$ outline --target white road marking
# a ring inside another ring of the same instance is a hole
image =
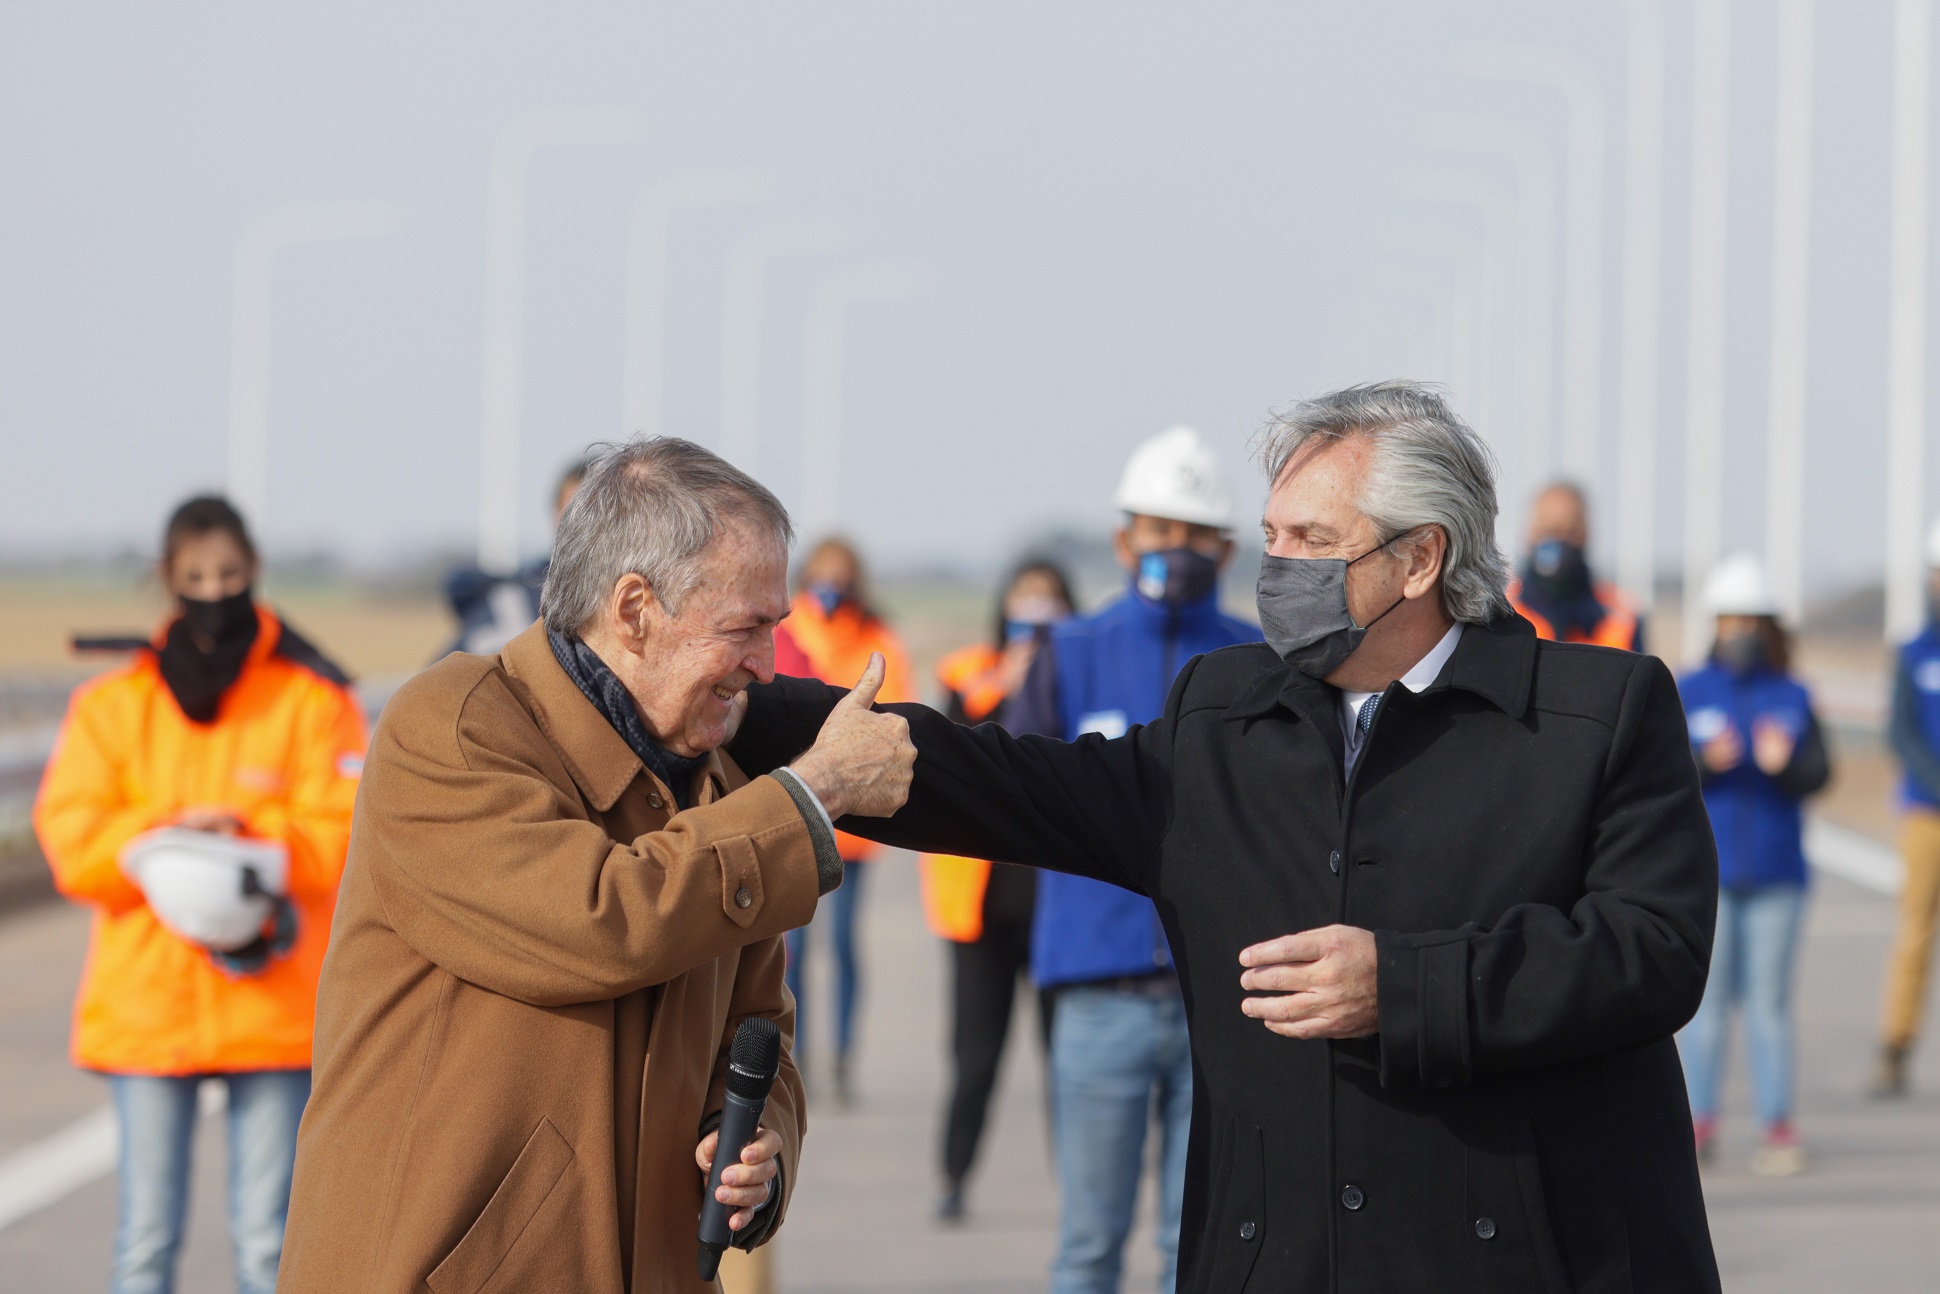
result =
[[[112,1108],[104,1105],[52,1135],[0,1159],[0,1231],[56,1203],[73,1192],[113,1172],[118,1155],[118,1129]],[[219,1082],[204,1082],[197,1095],[200,1115],[207,1117],[226,1108],[226,1087]]]
[[[0,1231],[37,1212],[114,1170],[117,1151],[117,1129],[112,1109],[104,1106],[38,1143],[34,1143],[0,1161]]]
[[[1886,895],[1897,895],[1903,882],[1903,867],[1895,850],[1859,832],[1813,817],[1806,820],[1804,847],[1808,860],[1817,869]]]

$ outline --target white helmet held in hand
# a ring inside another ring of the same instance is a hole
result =
[[[1177,425],[1146,440],[1135,449],[1127,463],[1112,503],[1123,512],[1227,529],[1233,525],[1233,509],[1215,459],[1194,429]]]
[[[1711,615],[1779,616],[1781,612],[1763,563],[1751,553],[1737,553],[1725,557],[1713,569],[1704,587],[1704,604]]]
[[[287,885],[288,852],[282,843],[238,838],[182,828],[162,828],[136,837],[120,852],[120,869],[141,889],[152,911],[165,927],[186,940],[221,953],[241,949],[263,937],[265,927]]]

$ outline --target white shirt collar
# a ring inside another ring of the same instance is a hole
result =
[[[1459,642],[1464,626],[1459,620],[1444,635],[1441,640],[1397,681],[1410,691],[1418,693],[1435,682]],[[1358,753],[1360,742],[1356,721],[1361,705],[1377,693],[1342,690],[1340,700],[1342,725],[1350,758]]]

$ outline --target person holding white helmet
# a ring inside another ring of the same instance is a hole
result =
[[[299,1125],[310,1094],[317,991],[345,859],[365,746],[364,716],[344,674],[255,596],[259,557],[244,520],[227,500],[207,495],[182,503],[166,523],[158,572],[174,606],[153,640],[105,639],[76,645],[132,651],[134,658],[76,688],[36,801],[35,828],[60,893],[92,910],[90,946],[75,1005],[71,1055],[77,1066],[106,1076],[118,1121],[118,1210],[109,1285],[116,1294],[165,1294],[174,1287],[188,1201],[200,1086],[220,1081],[227,1095],[230,1226],[237,1291],[268,1294],[278,1280]]]
[[[1095,880],[1047,872],[1041,875],[1031,941],[1033,977],[1052,998],[1053,1129],[1061,1195],[1060,1237],[1051,1281],[1052,1294],[1106,1294],[1117,1289],[1154,1111],[1158,1125],[1160,1290],[1174,1286],[1191,1104],[1191,1071],[1183,1003],[1170,949],[1152,900]],[[1087,732],[1113,737],[1159,717],[1174,679],[1192,657],[1261,637],[1256,627],[1219,612],[1217,582],[1232,553],[1233,506],[1212,453],[1194,430],[1178,425],[1147,440],[1132,453],[1112,500],[1125,516],[1114,536],[1114,550],[1129,579],[1125,595],[1095,612],[1055,624],[1004,716],[1008,730],[1072,740]]]
[[[1899,900],[1899,921],[1888,962],[1884,991],[1881,1055],[1873,1086],[1875,1096],[1902,1096],[1907,1088],[1908,1065],[1924,1009],[1936,923],[1940,910],[1940,520],[1936,520],[1926,540],[1927,616],[1923,631],[1901,647],[1897,661],[1889,729],[1892,747],[1903,766],[1902,800],[1905,811],[1901,847],[1905,876]]]
[[[1685,1069],[1700,1161],[1711,1159],[1716,1149],[1718,1100],[1731,1006],[1741,1005],[1746,1019],[1755,1104],[1764,1137],[1750,1167],[1763,1176],[1792,1176],[1804,1169],[1804,1152],[1791,1121],[1794,1033],[1791,989],[1808,872],[1802,846],[1801,803],[1830,780],[1829,757],[1808,691],[1789,671],[1790,646],[1766,572],[1756,557],[1737,553],[1718,563],[1705,586],[1705,604],[1716,619],[1716,640],[1706,664],[1680,679],[1679,686],[1720,861],[1719,901],[1710,971],[1699,1011],[1677,1038]]]

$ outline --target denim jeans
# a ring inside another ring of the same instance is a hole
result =
[[[1132,1225],[1148,1126],[1156,1113],[1160,1133],[1158,1245],[1162,1265],[1157,1289],[1168,1294],[1174,1288],[1191,1103],[1191,1067],[1183,1004],[1175,987],[1157,996],[1101,986],[1058,990],[1053,1014],[1051,1056],[1054,1131],[1061,1195],[1059,1239],[1052,1272],[1051,1294],[1116,1294],[1120,1287],[1124,1243]]]
[[[189,1192],[190,1164],[201,1076],[110,1075],[111,1093],[119,1124],[119,1219],[115,1236],[111,1288],[114,1294],[169,1294],[173,1290]],[[228,1099],[229,1219],[237,1294],[273,1294],[281,1255],[298,1126],[310,1089],[310,1070],[286,1070],[209,1075],[226,1083]]]
[[[835,969],[836,1055],[845,1056],[850,1052],[860,992],[860,972],[856,950],[857,922],[866,879],[874,863],[847,863],[842,884],[828,896],[831,943]],[[807,1054],[805,1022],[809,1013],[805,1001],[805,963],[809,927],[788,931],[785,937],[788,957],[785,979],[797,1003],[796,1028],[792,1054],[798,1061]]]
[[[1793,1052],[1792,982],[1805,889],[1796,885],[1770,885],[1746,890],[1721,890],[1709,976],[1698,1013],[1677,1037],[1695,1119],[1715,1118],[1729,1039],[1729,1017],[1732,1004],[1743,1004],[1756,1112],[1763,1127],[1788,1119],[1792,1108]]]

